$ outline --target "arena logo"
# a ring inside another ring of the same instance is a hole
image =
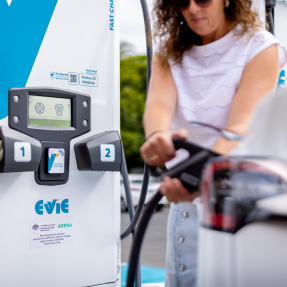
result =
[[[69,199],[65,199],[61,201],[63,202],[58,202],[61,200],[57,199],[54,199],[54,200],[46,202],[45,204],[43,200],[39,200],[35,205],[35,210],[38,215],[42,215],[44,214],[44,210],[47,214],[52,214],[53,212],[57,214],[64,213],[69,213]]]
[[[67,228],[72,227],[72,224],[70,223],[66,223],[64,224],[60,224],[59,223],[58,228]]]

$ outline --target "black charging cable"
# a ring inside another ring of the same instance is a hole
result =
[[[121,240],[126,239],[124,238],[128,237],[131,233],[134,241],[135,231],[135,227],[138,222],[141,213],[144,206],[145,201],[147,193],[149,180],[149,169],[147,164],[145,164],[145,168],[144,172],[143,183],[139,200],[137,207],[136,212],[135,211],[131,193],[130,185],[129,181],[127,168],[124,151],[123,146],[122,147],[122,158],[121,171],[126,197],[129,215],[131,222],[125,231],[121,235]],[[135,268],[135,287],[141,287],[140,257],[138,257],[137,262]]]
[[[128,273],[126,286],[129,287],[133,287],[138,269],[138,260],[140,256],[140,251],[143,240],[144,235],[149,222],[159,202],[163,196],[162,195],[159,190],[153,197],[146,207],[142,215],[137,228],[134,239],[130,256],[129,263]]]
[[[276,0],[265,0],[266,11],[268,24],[269,31],[274,35],[274,18],[273,16],[274,12],[274,8],[276,5]]]
[[[124,232],[121,235],[121,240],[122,240],[128,237],[134,230],[138,221],[145,202],[148,188],[149,180],[149,168],[147,164],[145,164],[144,169],[143,183],[142,186],[139,200],[137,206],[136,212],[133,212],[129,214],[130,216],[131,222]],[[133,203],[131,206],[130,202],[132,202],[132,197],[130,192],[130,196],[131,200],[127,200],[128,208],[129,213],[131,211],[129,210],[134,210],[133,205]],[[125,185],[124,175],[123,171],[122,173],[123,178],[123,182]],[[128,198],[127,193],[126,194],[126,198]],[[129,189],[130,191],[130,187],[128,187]]]
[[[128,175],[125,158],[124,151],[122,147],[122,161],[121,170],[123,179],[123,183],[125,188],[127,202],[129,214],[131,222],[127,228],[121,235],[121,239],[124,239],[130,235],[133,231],[136,226],[145,202],[148,187],[149,179],[149,167],[145,162],[144,169],[143,183],[141,193],[137,207],[136,212],[134,210],[128,177]],[[147,56],[147,91],[148,89],[151,73],[151,64],[153,51],[152,46],[152,35],[150,19],[148,8],[148,6],[145,0],[140,0],[141,3],[145,27],[146,42]]]
[[[144,165],[144,170],[143,183],[139,200],[137,207],[136,212],[135,212],[131,194],[125,157],[123,147],[122,149],[122,159],[121,171],[123,179],[123,184],[124,184],[127,202],[128,209],[131,222],[127,228],[121,235],[121,239],[125,239],[127,237],[132,233],[134,238],[135,227],[136,227],[145,203],[149,180],[149,168],[147,164]],[[142,8],[144,20],[145,28],[146,41],[147,59],[147,91],[148,89],[151,73],[151,64],[153,51],[152,46],[152,34],[151,29],[150,18],[147,4],[145,0],[140,0]],[[136,262],[134,265],[134,278],[135,286],[137,287],[141,286],[140,258],[138,255]]]
[[[2,161],[4,153],[3,148],[2,141],[0,138],[0,163]]]
[[[144,20],[145,28],[146,42],[147,62],[147,87],[149,86],[149,82],[151,73],[151,65],[153,52],[152,41],[152,36],[151,23],[148,8],[147,4],[145,0],[140,0],[142,8]]]
[[[163,195],[158,191],[153,197],[146,207],[141,217],[137,227],[132,248],[130,255],[127,282],[126,287],[133,287],[135,280],[137,272],[137,265],[140,255],[140,251],[145,233],[150,220],[157,206]],[[207,160],[210,156],[210,151],[206,150],[202,150],[193,156],[188,160],[189,167],[197,164]],[[176,177],[180,179],[180,175],[175,167]],[[169,176],[173,177],[170,172]]]

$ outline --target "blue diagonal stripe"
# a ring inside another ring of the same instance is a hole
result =
[[[8,90],[13,87],[24,87],[27,81],[43,39],[58,0],[13,0],[9,8],[6,0],[0,0],[0,120],[8,115]]]

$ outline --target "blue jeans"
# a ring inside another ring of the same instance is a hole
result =
[[[197,207],[195,203],[183,202],[185,203],[173,204],[172,202],[168,218],[167,235],[166,264],[166,278],[165,287],[191,287],[196,286],[197,251],[198,229],[198,220]]]

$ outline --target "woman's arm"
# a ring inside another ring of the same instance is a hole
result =
[[[274,45],[264,50],[256,56],[249,62],[244,70],[238,90],[232,103],[226,128],[243,135],[246,131],[250,117],[257,103],[262,97],[276,88],[276,84],[278,83],[279,69],[278,50],[276,45]],[[215,151],[221,154],[226,154],[232,150],[237,144],[236,142],[229,141],[221,137],[212,148]]]
[[[186,138],[187,134],[184,130],[176,131],[173,132],[169,131],[170,125],[174,115],[177,103],[177,94],[175,86],[168,63],[164,64],[160,61],[159,54],[154,54],[152,62],[152,72],[149,87],[148,98],[147,98],[144,116],[144,122],[145,134],[148,139],[140,149],[141,156],[149,164],[158,166],[173,158],[175,155],[175,150],[172,141],[172,137],[177,136],[182,138]]]
[[[174,115],[177,101],[177,94],[175,85],[171,74],[170,69],[168,64],[163,64],[160,60],[160,56],[155,53],[152,60],[152,70],[145,110],[144,115],[144,125],[146,136],[147,138],[156,131],[161,130],[165,131],[169,129],[172,119]]]

